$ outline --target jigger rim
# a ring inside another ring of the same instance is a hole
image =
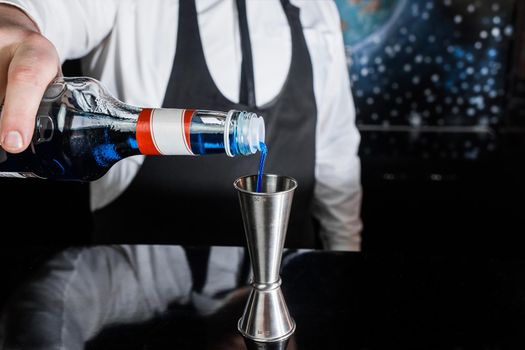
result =
[[[290,192],[293,192],[297,188],[298,184],[297,180],[292,177],[284,175],[270,174],[265,173],[262,177],[284,178],[289,179],[293,183],[292,187],[286,190],[273,192],[269,193],[270,192],[258,192],[246,190],[240,187],[238,184],[242,179],[253,177],[257,178],[258,174],[246,175],[239,177],[235,180],[233,184],[236,190],[248,194],[254,194],[262,196],[273,196]]]

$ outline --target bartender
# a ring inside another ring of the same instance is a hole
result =
[[[269,151],[265,172],[291,176],[298,180],[287,236],[287,245],[293,247],[315,247],[320,241],[324,248],[338,250],[360,250],[361,208],[360,163],[357,153],[359,142],[337,7],[332,1],[269,0],[265,1],[228,0],[148,1],[91,0],[87,1],[53,0],[0,0],[0,65],[0,99],[6,97],[0,124],[0,142],[6,151],[16,153],[26,149],[30,141],[38,105],[48,83],[59,74],[60,63],[67,59],[82,58],[83,73],[99,80],[119,99],[133,105],[148,107],[209,109],[214,110],[248,110],[264,117]],[[186,232],[215,244],[243,243],[241,218],[232,184],[236,177],[257,172],[258,157],[234,158],[215,156],[198,158],[138,156],[118,162],[103,178],[91,184],[91,203],[98,242],[167,242]]]

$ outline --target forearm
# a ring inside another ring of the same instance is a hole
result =
[[[332,169],[328,169],[328,174],[318,176],[315,191],[314,212],[320,223],[320,234],[324,249],[337,250],[359,251],[361,248],[361,238],[362,224],[360,214],[361,209],[362,191],[360,183],[360,163],[358,157],[353,157],[345,162],[346,164],[339,163],[336,170]]]

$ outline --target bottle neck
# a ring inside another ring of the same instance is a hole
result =
[[[146,108],[139,113],[136,124],[136,140],[141,154],[148,155],[185,155],[226,154],[231,157],[241,155],[250,155],[256,153],[264,139],[264,123],[262,119],[253,113],[234,111],[227,112],[187,109],[152,109]]]

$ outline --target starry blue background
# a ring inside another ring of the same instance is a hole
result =
[[[509,46],[513,33],[512,16],[515,0],[335,0],[341,15],[353,94],[357,109],[357,121],[358,125],[405,126],[421,127],[428,126],[493,127],[503,119],[507,65]]]

